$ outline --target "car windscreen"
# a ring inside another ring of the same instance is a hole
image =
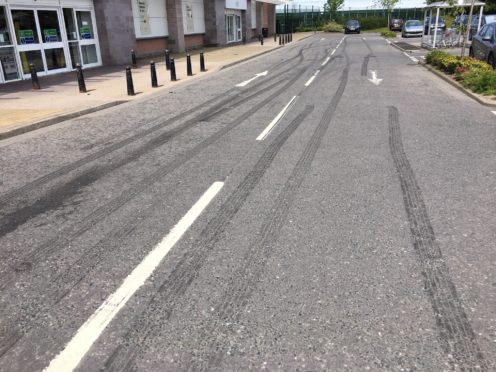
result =
[[[412,21],[408,21],[406,22],[406,26],[422,26],[422,23],[420,21],[416,20]]]
[[[358,26],[359,24],[359,22],[355,20],[350,20],[346,22],[346,25],[349,26]]]

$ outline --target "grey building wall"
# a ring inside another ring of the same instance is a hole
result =
[[[95,17],[97,25],[102,61],[103,65],[110,65],[130,63],[130,50],[135,47],[136,38],[134,28],[131,0],[94,0]]]
[[[168,30],[169,34],[168,39],[168,46],[172,51],[177,53],[185,51],[185,42],[183,21],[182,4],[182,0],[166,0],[166,7],[168,26]]]
[[[221,45],[227,42],[226,28],[225,17],[225,0],[204,0],[205,29],[205,41],[207,45]]]

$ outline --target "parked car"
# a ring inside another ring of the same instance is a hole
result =
[[[469,56],[473,57],[477,59],[485,61],[490,64],[494,68],[496,68],[496,21],[485,25],[481,28],[478,34],[473,37],[472,43],[469,50]]]
[[[403,19],[391,18],[389,23],[389,27],[390,31],[401,31],[404,23],[404,21]]]
[[[347,20],[345,24],[344,31],[345,34],[351,33],[355,33],[360,34],[361,28],[360,24],[358,20]]]
[[[412,37],[421,37],[423,33],[424,29],[422,22],[419,20],[407,20],[404,24],[402,30],[402,36],[403,38]]]
[[[457,27],[462,29],[462,31],[466,31],[469,15],[467,14],[463,14],[456,17],[454,22],[451,28],[457,28]],[[477,34],[477,30],[479,22],[479,15],[473,15],[469,35],[469,40],[472,40],[472,37]],[[481,19],[481,28],[486,24],[491,23],[496,21],[496,15],[483,15]]]
[[[431,21],[430,17],[426,17],[424,21],[424,33],[425,35],[429,34],[429,26],[430,28],[430,34],[433,34],[436,26],[436,17],[432,17]],[[437,25],[438,29],[443,31],[446,29],[446,25],[444,20],[442,17],[438,17]]]

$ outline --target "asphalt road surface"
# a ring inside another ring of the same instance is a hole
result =
[[[0,192],[0,371],[79,371],[286,370],[353,370],[496,371],[496,146],[496,116],[411,60],[378,36],[318,34],[270,53],[147,98],[0,142],[1,175]]]

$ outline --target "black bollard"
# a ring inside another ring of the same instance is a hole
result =
[[[170,67],[171,81],[175,81],[177,80],[175,66],[174,58],[171,58],[170,61]]]
[[[279,45],[282,45],[282,39],[280,34],[279,37]]]
[[[290,35],[290,42],[292,42],[292,32]]]
[[[78,62],[76,65],[77,81],[78,79],[79,92],[82,93],[86,93],[87,91],[86,87],[83,73],[81,65]]]
[[[165,60],[166,70],[170,70],[170,54],[169,50],[165,50]]]
[[[202,52],[200,52],[200,70],[201,72],[205,72],[206,71],[205,66],[204,53]]]
[[[191,58],[189,54],[187,54],[187,76],[193,76],[191,61]]]
[[[152,61],[150,62],[151,80],[151,84],[153,88],[159,87],[158,86],[157,77],[155,63],[156,62]]]
[[[34,90],[38,90],[41,89],[37,74],[36,68],[33,63],[29,65],[30,75],[31,73],[32,86]]]
[[[133,96],[135,95],[133,82],[131,68],[132,67],[128,66],[126,68],[126,75],[127,89],[127,93],[129,96]]]
[[[132,48],[131,50],[131,54],[132,64],[132,68],[135,69],[137,68],[137,63],[135,51]]]
[[[274,42],[278,41],[277,40],[277,35],[278,34],[274,33]]]
[[[262,46],[263,44],[264,46],[264,41],[263,36],[260,40]]]

